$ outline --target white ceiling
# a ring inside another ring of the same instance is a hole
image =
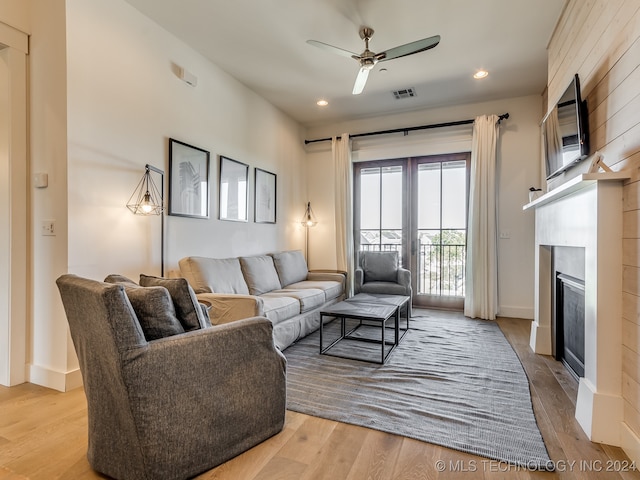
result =
[[[309,126],[340,120],[447,105],[542,93],[547,81],[547,44],[567,0],[125,0],[130,4],[187,43],[218,66],[302,124]],[[378,63],[370,75],[364,92],[357,96],[350,95],[359,66],[357,61],[308,45],[305,40],[313,39],[358,53],[365,49],[358,32],[363,24],[376,30],[369,47],[377,52],[437,34],[443,38],[435,49],[405,57]],[[410,87],[415,89],[417,97],[396,100],[391,91]],[[481,68],[489,70],[489,77],[475,81],[471,75]],[[314,102],[322,98],[329,101],[329,106],[320,109]]]

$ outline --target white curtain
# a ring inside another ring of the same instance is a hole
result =
[[[335,212],[336,234],[336,250],[337,268],[347,272],[347,295],[351,296],[353,292],[354,260],[353,221],[353,193],[351,147],[351,142],[347,133],[343,133],[340,139],[332,137],[332,152],[334,164],[335,180]]]
[[[498,134],[498,115],[478,116],[474,122],[472,143],[467,252],[464,314],[470,318],[492,319],[496,318],[498,304],[496,220],[496,154]]]

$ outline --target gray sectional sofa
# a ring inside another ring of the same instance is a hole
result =
[[[345,276],[340,273],[310,272],[301,251],[295,250],[261,255],[221,259],[194,256],[182,258],[179,262],[181,275],[186,278],[196,293],[198,300],[210,307],[209,316],[213,325],[226,323],[245,318],[264,316],[273,324],[274,341],[280,351],[319,328],[321,309],[345,298]]]

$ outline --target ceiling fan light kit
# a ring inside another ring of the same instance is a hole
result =
[[[360,66],[353,88],[352,94],[357,95],[363,92],[365,86],[371,69],[379,62],[410,55],[431,49],[439,44],[441,37],[437,35],[419,40],[378,53],[373,52],[369,50],[369,42],[374,32],[372,28],[364,26],[360,29],[359,35],[365,42],[365,49],[360,55],[338,47],[314,40],[307,40],[307,43],[343,56],[347,56],[357,60]]]

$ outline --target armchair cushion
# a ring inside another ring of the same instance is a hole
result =
[[[251,295],[258,295],[282,288],[280,282],[277,272],[275,268],[273,258],[268,255],[258,255],[260,256],[240,257],[240,262],[243,273]]]
[[[308,273],[308,268],[302,252],[298,250],[290,251],[275,253],[271,254],[282,287],[286,287],[292,284],[306,280]]]
[[[397,282],[398,261],[397,252],[368,252],[361,252],[361,265],[364,272],[364,283],[376,281],[389,282]]]
[[[193,290],[185,278],[162,278],[140,274],[140,285],[145,287],[156,286],[161,286],[167,289],[172,299],[177,316],[185,331],[190,331],[211,326],[208,315],[199,303]]]

